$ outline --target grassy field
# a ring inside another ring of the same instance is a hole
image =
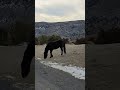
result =
[[[64,65],[71,65],[81,67],[85,67],[85,45],[84,44],[82,45],[67,44],[66,47],[66,51],[67,53],[66,54],[61,56],[61,50],[59,49],[53,50],[53,58],[50,58],[50,54],[49,53],[47,59],[44,59],[44,55],[43,52],[44,54],[44,50],[46,46],[47,45],[36,45],[35,48],[35,58],[41,58],[41,60],[45,61],[49,61],[58,63],[62,63]]]

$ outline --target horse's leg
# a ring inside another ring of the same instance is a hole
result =
[[[52,52],[54,50],[50,50],[50,58],[52,58],[53,57]]]
[[[61,55],[63,55],[63,49],[64,48],[60,47],[61,51]]]
[[[65,42],[63,47],[64,49],[64,54],[66,54],[66,49]]]

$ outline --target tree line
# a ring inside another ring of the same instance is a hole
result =
[[[38,45],[42,45],[52,41],[54,41],[62,39],[60,36],[56,35],[46,36],[47,35],[42,35],[38,37],[35,37],[35,44]]]

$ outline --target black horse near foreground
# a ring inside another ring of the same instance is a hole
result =
[[[50,50],[50,58],[52,58],[53,57],[52,52],[55,48],[56,49],[60,48],[61,50],[61,55],[63,55],[63,50],[66,55],[66,51],[65,42],[64,40],[57,40],[59,41],[50,42],[48,43],[45,49],[44,54],[44,59],[46,59],[48,55],[48,51]]]
[[[27,77],[30,71],[30,65],[32,60],[35,55],[35,41],[31,41],[28,45],[24,53],[23,59],[21,65],[21,73],[23,78]]]

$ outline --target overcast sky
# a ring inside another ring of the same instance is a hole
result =
[[[43,22],[41,21],[48,22],[59,22],[66,21],[81,20],[85,20],[85,0],[35,0],[35,22]]]

